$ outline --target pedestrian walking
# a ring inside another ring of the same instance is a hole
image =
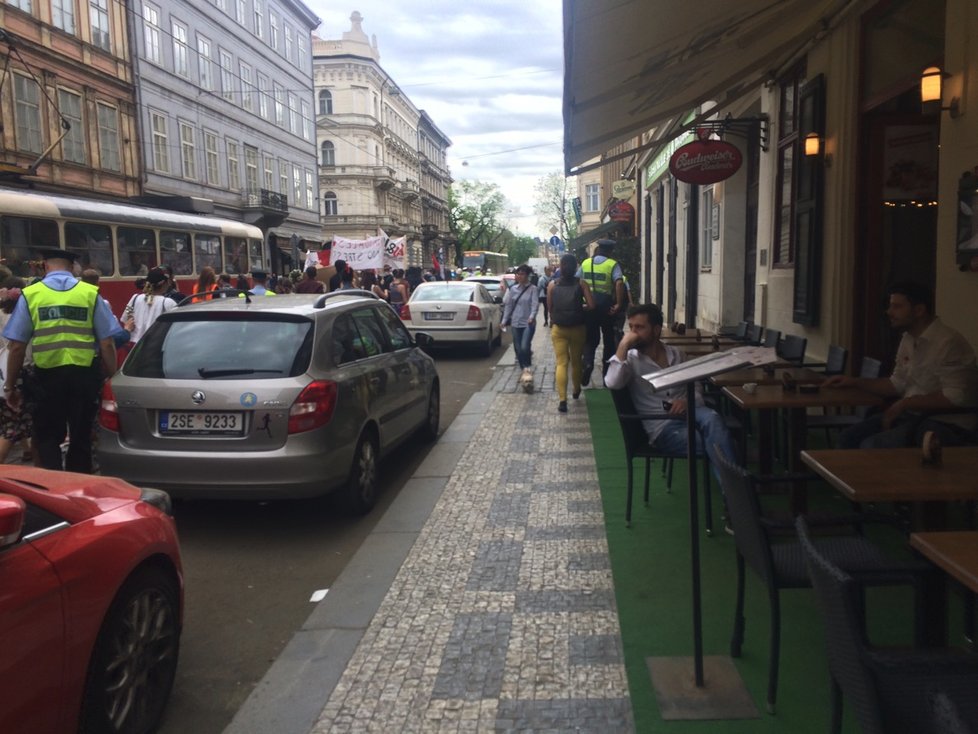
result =
[[[201,270],[199,278],[197,282],[193,287],[191,302],[194,303],[205,300],[209,300],[214,297],[214,292],[218,288],[216,275],[214,269],[210,266],[204,266]]]
[[[409,293],[407,281],[404,278],[404,269],[393,269],[393,279],[388,290],[389,301],[399,315],[408,299]]]
[[[44,260],[45,276],[42,280],[23,289],[3,333],[9,344],[7,371],[2,389],[11,410],[18,411],[25,407],[23,394],[18,382],[24,368],[28,343],[33,349],[38,393],[33,418],[35,449],[44,468],[92,473],[91,431],[103,378],[111,375],[116,370],[116,357],[113,339],[114,318],[108,308],[101,308],[97,288],[74,277],[70,272],[77,255],[60,249],[43,249],[38,251]],[[67,455],[63,464],[61,448],[67,432],[69,439]]]
[[[584,367],[583,380],[585,384],[589,383],[594,366],[595,354],[599,341],[603,341],[602,358],[602,374],[606,373],[608,360],[616,352],[617,344],[615,329],[615,321],[624,301],[623,288],[623,274],[620,265],[611,257],[616,241],[611,239],[600,239],[597,244],[595,255],[583,262],[577,276],[587,282],[595,301],[595,307],[587,316],[587,336],[584,353]]]
[[[31,398],[26,398],[21,410],[15,412],[6,401],[7,392],[0,396],[0,464],[5,463],[13,446],[19,441],[29,441],[32,431],[32,418],[35,407]],[[26,284],[21,278],[11,277],[3,281],[3,286],[0,290],[0,331],[6,326]],[[28,343],[18,386],[22,393],[24,378],[29,380],[33,370],[32,348]],[[0,335],[0,371],[5,378],[7,371],[7,359],[9,352],[9,342]],[[32,458],[30,449],[26,448],[24,452],[25,461]]]
[[[160,315],[177,307],[177,303],[166,295],[169,285],[169,279],[162,268],[157,267],[150,270],[146,278],[146,283],[144,292],[133,297],[126,309],[127,313],[126,329],[131,332],[131,341],[133,348]]]
[[[325,284],[317,279],[317,267],[311,266],[305,269],[303,278],[295,285],[295,292],[305,294],[320,294],[325,293]]]
[[[550,265],[544,267],[544,272],[539,278],[537,283],[538,295],[538,300],[543,309],[544,321],[545,328],[550,325],[549,308],[547,298],[547,290],[553,274],[553,269]]]
[[[519,265],[515,272],[516,278],[514,285],[508,288],[504,296],[504,311],[502,319],[502,326],[511,326],[512,330],[514,347],[519,368],[525,372],[532,368],[532,358],[531,345],[539,303],[536,289],[529,281],[531,270],[530,265]]]
[[[547,291],[547,301],[551,324],[551,337],[556,359],[555,381],[559,399],[558,412],[567,412],[567,387],[569,366],[573,387],[573,399],[579,399],[582,387],[583,371],[583,353],[586,336],[586,313],[595,308],[595,301],[587,283],[576,277],[578,267],[577,258],[569,253],[562,256],[560,262],[560,277],[551,279]]]

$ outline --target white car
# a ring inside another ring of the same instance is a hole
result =
[[[471,280],[450,282],[429,282],[420,284],[413,292],[408,302],[402,309],[401,319],[411,334],[422,332],[432,335],[437,345],[469,344],[479,346],[487,357],[501,341],[501,327],[502,307],[482,283]]]
[[[480,283],[485,286],[493,298],[502,298],[506,289],[516,280],[507,280],[505,275],[474,275],[466,278],[461,282],[474,283]]]

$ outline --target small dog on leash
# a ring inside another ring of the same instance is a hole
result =
[[[532,372],[529,368],[523,369],[523,371],[519,380],[519,384],[523,391],[528,394],[532,394],[534,390],[534,377]]]

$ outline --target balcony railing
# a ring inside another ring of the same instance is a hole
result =
[[[417,182],[412,180],[405,180],[400,182],[399,187],[403,198],[410,201],[418,198],[420,194],[419,186]]]
[[[266,189],[247,189],[243,195],[243,207],[250,209],[260,209],[264,211],[284,213],[288,213],[289,209],[288,200],[286,195]]]

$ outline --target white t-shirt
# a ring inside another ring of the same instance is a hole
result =
[[[132,333],[131,341],[134,345],[162,313],[172,310],[177,306],[175,301],[162,295],[147,296],[146,294],[139,294],[131,300],[133,317],[135,323],[135,327]]]

